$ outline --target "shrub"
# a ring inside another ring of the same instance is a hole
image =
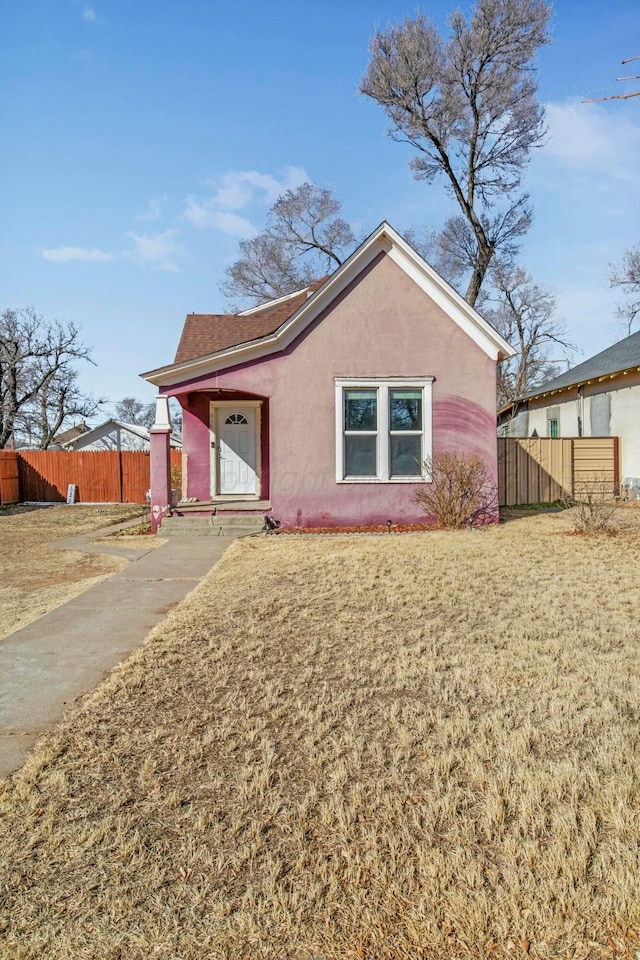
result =
[[[595,474],[590,480],[582,482],[576,485],[573,497],[566,498],[563,502],[566,507],[571,509],[570,515],[575,533],[590,535],[611,535],[616,532],[617,526],[615,513],[617,508],[612,492],[610,478],[604,475]]]
[[[497,521],[498,514],[498,499],[496,483],[487,471],[484,461],[477,455],[443,452],[428,458],[422,463],[424,476],[431,479],[416,492],[414,500],[428,513],[433,516],[441,527],[451,529]]]

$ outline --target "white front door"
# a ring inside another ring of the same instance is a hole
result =
[[[216,455],[217,495],[256,495],[258,491],[258,446],[257,429],[259,408],[255,405],[235,404],[228,401],[215,408],[215,417],[211,417],[215,424],[215,444],[214,451]]]

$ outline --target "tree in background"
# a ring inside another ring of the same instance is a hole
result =
[[[432,182],[441,175],[462,212],[446,222],[441,238],[443,256],[450,261],[449,275],[470,273],[465,299],[474,306],[493,258],[499,253],[503,262],[514,257],[518,242],[532,223],[528,194],[520,192],[531,149],[541,144],[545,133],[542,107],[537,103],[534,59],[540,47],[548,42],[547,29],[551,8],[544,0],[479,0],[469,22],[459,10],[449,16],[450,38],[444,40],[422,14],[376,34],[371,44],[371,59],[360,90],[383,107],[392,124],[388,135],[418,150],[410,164],[416,178]]]
[[[124,423],[141,426],[149,428],[153,425],[155,418],[155,403],[144,403],[132,397],[124,397],[121,401],[115,404],[115,419]]]
[[[115,419],[123,423],[141,426],[149,429],[155,421],[155,403],[145,403],[132,397],[124,397],[121,401],[115,404]],[[179,404],[173,397],[169,401],[173,433],[181,434],[182,422],[182,409]]]
[[[617,316],[628,336],[632,333],[632,324],[640,317],[640,245],[626,249],[620,264],[611,266],[609,277],[609,284],[611,288],[621,289],[625,296],[625,300],[617,306]]]
[[[269,210],[265,229],[254,238],[240,243],[240,259],[226,270],[226,280],[220,290],[230,299],[239,298],[253,306],[293,292],[334,271],[350,252],[355,240],[350,226],[339,216],[341,205],[329,191],[307,182],[294,189],[290,189],[278,198]]]
[[[47,321],[31,307],[16,309],[6,309],[0,316],[0,449],[9,445],[47,448],[57,433],[74,417],[90,417],[97,411],[103,401],[84,394],[78,386],[78,375],[75,365],[79,360],[93,363],[89,349],[81,342],[79,329],[73,322]]]
[[[517,352],[516,356],[500,363],[498,371],[498,409],[532,390],[558,373],[558,354],[560,350],[567,352],[576,349],[566,338],[563,323],[556,318],[556,300],[548,289],[533,282],[531,276],[519,267],[501,266],[491,271],[491,289],[482,298],[480,305],[483,315]]]

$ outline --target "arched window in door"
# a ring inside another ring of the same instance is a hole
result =
[[[244,415],[237,413],[233,413],[228,416],[225,421],[225,425],[248,425],[248,421]]]

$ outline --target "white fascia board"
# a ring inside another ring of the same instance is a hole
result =
[[[220,371],[234,365],[260,358],[287,347],[324,308],[350,284],[356,275],[368,266],[381,251],[387,253],[401,269],[417,283],[484,351],[491,359],[506,358],[516,354],[512,347],[432,269],[389,224],[383,221],[379,226],[302,306],[272,334],[207,356],[150,371],[140,376],[158,386],[169,386],[177,382]]]
[[[467,334],[494,360],[511,358],[516,352],[507,341],[503,338],[452,287],[390,226],[386,225],[393,239],[393,244],[389,254],[392,260],[406,272]]]
[[[322,309],[352,282],[355,268],[359,271],[365,268],[380,251],[388,252],[391,246],[390,242],[378,243],[378,231],[363,243],[321,287],[273,334],[229,348],[207,356],[157,369],[140,375],[156,386],[169,386],[180,380],[189,380],[193,378],[226,369],[231,366],[257,359],[286,348],[315,318]]]
[[[270,309],[299,295],[309,289],[308,286],[299,289],[290,294],[271,300],[265,302],[257,306],[252,307],[238,313],[237,316],[249,316],[254,313],[267,309]]]
[[[513,402],[517,403],[526,402],[545,398],[558,393],[589,385],[596,379],[595,377],[589,377],[577,380],[560,388],[549,391],[543,391],[529,395]],[[621,376],[625,376],[630,373],[640,372],[640,367],[632,366],[597,378],[598,383],[608,379],[614,379]]]
[[[131,424],[119,421],[111,421],[114,423],[122,430],[126,431],[139,438],[145,440],[149,440],[150,435],[148,429],[139,425]]]

